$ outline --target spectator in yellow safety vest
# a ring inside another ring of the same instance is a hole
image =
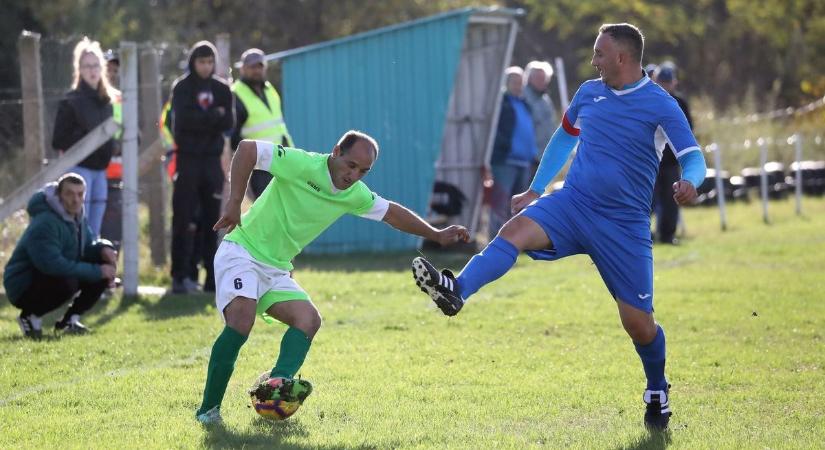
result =
[[[281,109],[281,101],[278,93],[271,83],[266,80],[267,61],[262,50],[255,48],[250,48],[243,53],[241,59],[240,79],[233,84],[231,88],[235,98],[236,124],[232,137],[232,148],[236,148],[242,139],[262,140],[289,147],[294,145],[292,139],[287,130]],[[272,177],[268,172],[256,170],[251,176],[248,193],[253,200],[258,198],[267,186]]]

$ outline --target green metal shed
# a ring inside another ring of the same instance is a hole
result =
[[[500,103],[504,68],[509,64],[517,28],[515,17],[521,11],[493,8],[466,8],[331,41],[268,55],[267,60],[280,60],[282,64],[282,93],[285,118],[297,147],[324,153],[329,152],[342,134],[349,129],[358,129],[375,137],[380,147],[380,155],[373,169],[364,180],[371,189],[387,199],[397,201],[427,218],[435,180],[451,183],[459,188],[467,199],[460,215],[448,218],[450,223],[461,223],[476,231],[479,222],[481,199],[481,167],[489,160]],[[306,249],[312,253],[370,252],[414,249],[421,241],[382,224],[354,217],[343,217]]]

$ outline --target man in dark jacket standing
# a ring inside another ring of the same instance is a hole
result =
[[[653,209],[656,215],[656,239],[661,243],[675,245],[678,241],[675,236],[679,218],[679,206],[674,199],[672,185],[681,178],[681,172],[679,164],[668,144],[663,153],[653,193]],[[665,62],[656,68],[654,72],[654,80],[674,98],[685,115],[691,130],[693,126],[692,118],[687,101],[677,94],[676,88],[678,84],[676,76],[676,66],[670,62]]]
[[[93,241],[93,236],[84,215],[83,205],[86,186],[83,178],[74,173],[65,174],[55,183],[49,183],[31,198],[27,208],[31,221],[14,250],[4,272],[4,284],[8,298],[12,304],[22,310],[17,320],[25,336],[36,339],[42,336],[42,316],[56,309],[69,300],[75,299],[62,318],[55,325],[55,329],[66,333],[81,334],[89,331],[79,320],[81,315],[93,307],[106,287],[115,279],[117,255],[110,242],[103,240]]]
[[[201,239],[203,263],[207,273],[204,290],[214,291],[213,259],[217,248],[217,236],[210,226],[219,219],[224,181],[224,174],[221,164],[221,157],[224,147],[224,133],[232,129],[234,121],[232,94],[227,83],[214,74],[217,51],[209,41],[200,41],[193,46],[190,52],[188,72],[175,82],[172,93],[173,127],[174,139],[177,145],[176,175],[173,197],[172,263],[171,272],[173,279],[172,289],[174,293],[190,293],[197,289],[197,281],[190,278],[195,237]],[[191,224],[196,210],[201,230],[197,235]]]

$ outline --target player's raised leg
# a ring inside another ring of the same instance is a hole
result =
[[[468,298],[483,286],[503,276],[514,265],[519,252],[526,250],[536,250],[549,248],[552,244],[544,230],[533,220],[523,215],[519,215],[507,222],[496,237],[478,254],[472,257],[457,278],[448,270],[439,271],[423,257],[414,258],[412,265],[413,275],[417,285],[430,296],[445,315],[452,316],[458,313]]]
[[[226,325],[213,345],[208,366],[206,382],[201,406],[196,413],[197,419],[204,424],[220,423],[222,420],[220,414],[220,406],[240,350],[246,341],[254,323],[256,307],[256,301],[250,298],[242,297],[235,297],[223,310]]]
[[[647,385],[643,398],[647,406],[644,418],[647,427],[662,430],[667,428],[671,414],[669,399],[669,385],[665,376],[665,366],[666,354],[665,335],[661,326],[656,323],[651,312],[647,312],[618,299],[617,303],[622,324],[633,341],[636,350],[641,360],[647,380]]]

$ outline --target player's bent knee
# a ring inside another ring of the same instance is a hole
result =
[[[630,338],[635,342],[641,345],[647,345],[655,339],[657,332],[655,324],[647,321],[648,320],[623,320],[623,325]]]
[[[243,297],[235,297],[223,311],[226,325],[243,335],[248,336],[254,324],[255,319],[256,303],[254,299]]]
[[[656,335],[656,331],[655,326],[651,331],[650,327],[645,324],[625,324],[624,327],[630,338],[635,342],[641,345],[647,345],[655,339]]]
[[[304,332],[308,338],[312,339],[322,325],[322,318],[317,310],[313,308],[313,310],[304,314],[297,319],[294,326]]]
[[[631,339],[638,344],[645,345],[651,342],[655,339],[657,333],[656,324],[653,318],[652,314],[637,308],[629,304],[617,299],[620,317],[623,326]]]
[[[513,218],[505,224],[499,232],[498,236],[508,241],[520,251],[531,250],[538,250],[550,247],[552,243],[540,225],[524,215],[520,215]]]

